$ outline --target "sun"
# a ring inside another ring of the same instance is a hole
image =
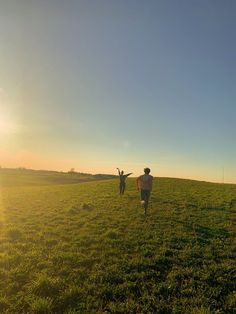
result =
[[[0,114],[0,134],[4,135],[8,134],[12,134],[17,132],[17,125],[7,114],[1,113]]]
[[[15,133],[19,130],[19,126],[16,121],[17,116],[16,116],[12,110],[12,103],[9,98],[7,93],[6,90],[0,87],[0,135],[6,135]]]

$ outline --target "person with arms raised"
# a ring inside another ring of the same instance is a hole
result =
[[[126,181],[125,183],[127,177],[133,173],[124,174],[124,173],[123,169],[121,172],[118,167],[117,169],[119,174],[120,182],[119,189],[120,187],[120,196],[122,196],[124,194],[126,185]]]

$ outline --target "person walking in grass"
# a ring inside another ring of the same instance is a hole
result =
[[[121,197],[124,193],[126,185],[126,181],[125,183],[127,177],[133,173],[124,174],[124,173],[123,169],[121,172],[118,167],[117,169],[119,174],[120,182],[119,189],[120,187],[120,195]]]
[[[153,177],[149,174],[151,170],[149,168],[145,168],[144,171],[144,175],[139,176],[137,179],[137,188],[140,192],[141,199],[141,203],[144,207],[145,212],[145,216],[147,213],[148,205],[151,191],[152,189]]]

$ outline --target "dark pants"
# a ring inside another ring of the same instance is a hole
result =
[[[125,186],[126,186],[125,182],[120,182],[120,195],[123,195],[125,190]]]
[[[144,201],[144,206],[145,212],[146,214],[146,209],[147,211],[150,196],[150,192],[152,191],[148,190],[141,190],[141,200]]]

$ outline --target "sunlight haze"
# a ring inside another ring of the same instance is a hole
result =
[[[235,55],[236,1],[202,0],[119,1],[111,0],[73,1],[0,0],[0,167],[21,167],[65,171],[75,168],[77,172],[117,174],[116,166],[136,176],[142,173],[144,167],[150,167],[154,176],[178,177],[219,182],[236,182],[236,120],[236,70]]]

